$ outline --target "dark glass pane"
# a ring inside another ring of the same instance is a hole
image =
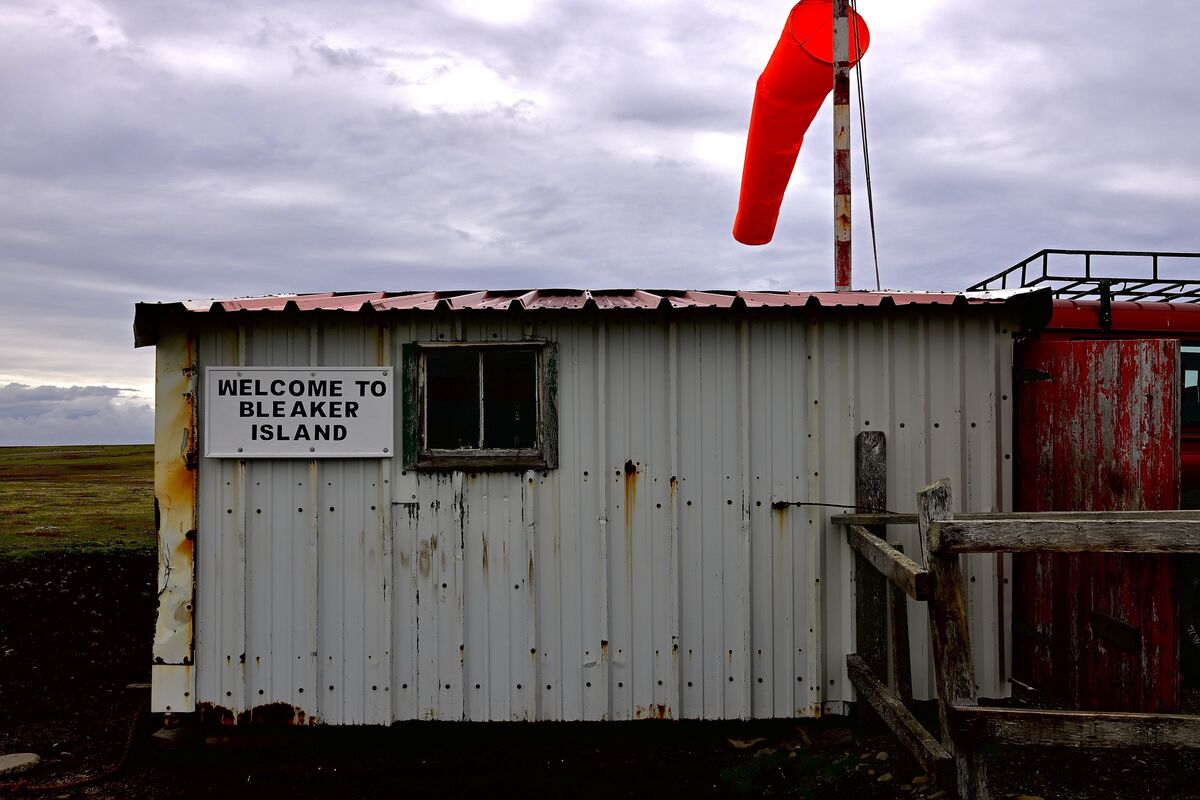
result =
[[[434,350],[426,353],[426,447],[433,449],[479,448],[479,353],[475,351]]]
[[[1200,347],[1189,341],[1181,347],[1181,368],[1183,388],[1181,402],[1181,420],[1184,425],[1195,425],[1200,424]]]
[[[527,350],[483,351],[484,401],[484,448],[532,448],[536,446],[537,382],[536,352]]]

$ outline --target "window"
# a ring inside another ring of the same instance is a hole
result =
[[[1181,405],[1181,418],[1183,426],[1195,426],[1200,424],[1200,343],[1194,342],[1184,342],[1181,347],[1181,367],[1183,387]]]
[[[418,469],[468,469],[547,468],[556,466],[556,363],[554,347],[544,341],[478,345],[432,343],[410,345],[406,351],[405,456],[408,465]]]

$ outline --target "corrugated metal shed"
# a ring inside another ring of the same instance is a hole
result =
[[[545,292],[295,296],[187,306],[138,306],[139,341],[159,341],[160,413],[171,414],[180,401],[162,393],[198,396],[196,384],[180,389],[175,364],[199,380],[204,366],[400,366],[405,343],[547,339],[559,347],[559,467],[545,471],[416,473],[399,460],[275,461],[199,459],[195,541],[194,656],[156,666],[156,709],[205,710],[228,720],[262,717],[333,723],[384,723],[405,719],[528,720],[793,717],[840,711],[853,697],[844,666],[854,641],[850,549],[822,506],[772,509],[773,502],[853,503],[853,438],[860,430],[884,430],[889,442],[888,496],[893,510],[911,511],[921,485],[950,476],[961,512],[1011,508],[1011,339],[1023,316],[1049,310],[1044,295],[981,297],[886,294]],[[986,555],[967,559],[971,621],[981,696],[1007,694],[1007,560]],[[910,606],[916,694],[931,696],[924,607]],[[541,297],[569,297],[579,314],[544,314]],[[419,313],[356,313],[398,300]],[[907,553],[921,553],[914,530],[895,530]],[[298,316],[273,311],[354,309],[353,314]],[[498,307],[504,314],[453,312]],[[648,313],[608,315],[619,306]]]

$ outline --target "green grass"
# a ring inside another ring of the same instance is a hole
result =
[[[0,448],[0,557],[19,557],[49,552],[78,551],[149,550],[155,546],[153,511],[153,447],[149,445],[120,445],[112,446],[18,447]]]

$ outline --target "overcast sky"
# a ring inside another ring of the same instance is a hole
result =
[[[815,121],[792,179],[774,243],[757,249],[736,244],[730,234],[754,85],[791,7],[789,0],[398,0],[352,3],[244,0],[0,0],[0,444],[151,440],[152,348],[132,349],[131,321],[135,301],[327,290],[550,287],[831,288],[831,114],[828,104]],[[1044,247],[1194,250],[1200,206],[1200,125],[1194,35],[1200,28],[1200,2],[1165,0],[1149,7],[1126,0],[858,0],[874,37],[863,64],[884,287],[959,289]],[[873,288],[860,155],[856,150],[856,287]]]

